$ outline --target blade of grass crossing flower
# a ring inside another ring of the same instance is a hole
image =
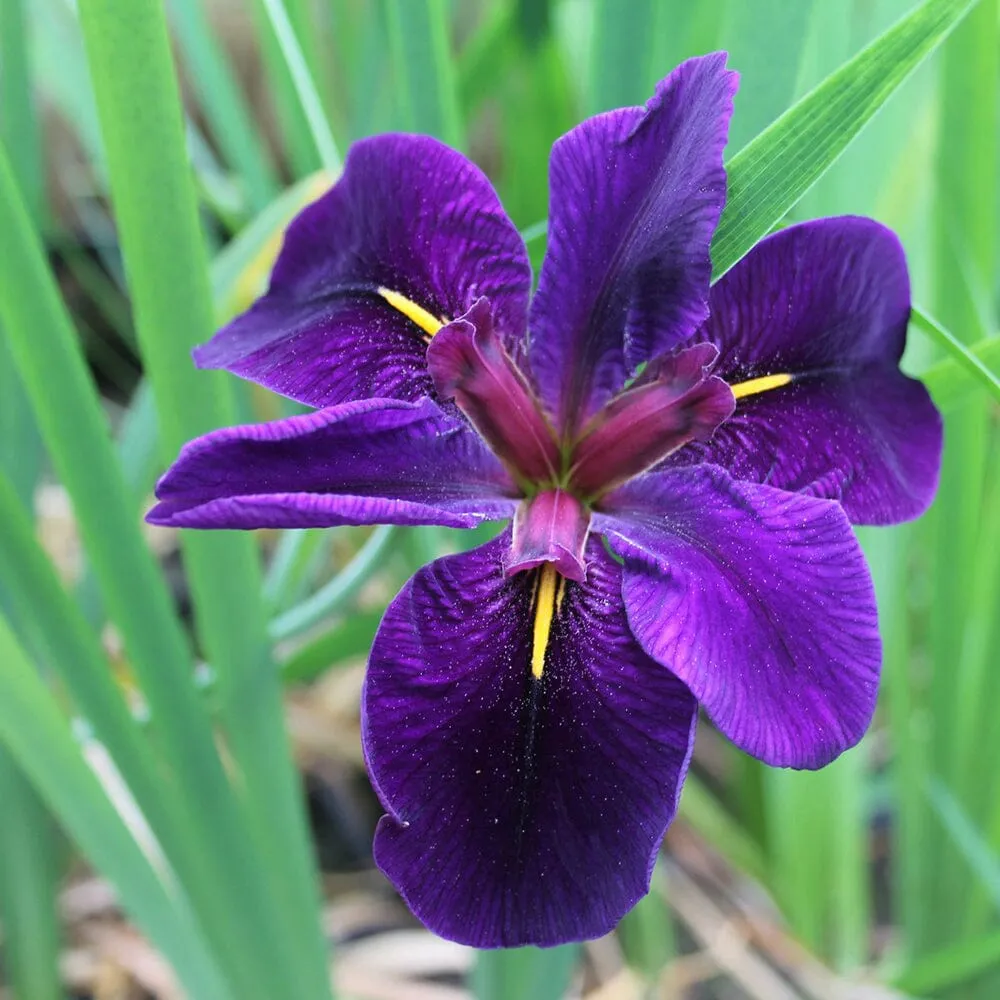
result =
[[[140,847],[84,759],[52,697],[12,633],[5,619],[0,615],[0,742],[7,747],[78,845],[97,868],[106,873],[115,886],[126,909],[169,960],[191,996],[235,1000],[240,995],[231,991],[207,948],[199,924],[181,890],[167,871],[157,870],[149,855]]]
[[[84,0],[80,9],[108,155],[114,205],[147,373],[155,391],[165,455],[171,458],[186,440],[231,421],[235,409],[226,379],[195,371],[187,354],[191,346],[210,337],[214,324],[207,265],[184,151],[179,103],[162,9],[154,0],[140,0],[123,9],[110,0]],[[270,655],[261,604],[258,556],[251,536],[189,532],[181,539],[200,635],[219,680],[219,716],[245,795],[245,815],[259,857],[253,887],[265,909],[241,915],[257,936],[263,962],[285,991],[316,998],[329,994],[325,949],[318,923],[318,897],[313,878],[300,791],[284,731],[279,678]],[[247,830],[230,830],[227,835],[245,844]]]
[[[936,314],[961,341],[974,341],[989,332],[982,328],[976,287],[991,288],[996,265],[996,178],[1000,169],[996,131],[999,73],[996,0],[980,2],[945,51],[941,69],[942,122],[938,141],[936,202],[934,208],[933,300]],[[934,538],[936,594],[930,617],[932,662],[931,697],[934,706],[933,753],[948,789],[976,823],[984,820],[979,781],[989,778],[984,758],[1000,752],[1000,738],[991,738],[992,726],[984,730],[972,776],[948,769],[962,727],[977,726],[978,719],[958,717],[956,670],[964,672],[969,664],[955,660],[970,624],[971,589],[978,561],[984,557],[980,529],[988,445],[989,417],[983,399],[951,414],[946,430],[940,489],[932,516],[924,525]],[[930,836],[925,849],[939,858],[931,870],[929,939],[920,943],[924,949],[953,941],[964,922],[969,895],[969,874],[953,843],[945,840],[938,854],[939,837]]]
[[[407,0],[385,0],[390,49],[396,81],[396,91],[399,96],[401,119],[407,129],[433,135],[459,150],[465,147],[464,127],[460,117],[454,64],[452,59],[447,4],[442,0],[426,0],[422,3],[412,3]]]
[[[259,133],[233,72],[208,20],[205,6],[197,0],[171,0],[169,7],[172,23],[185,62],[189,69],[189,79],[219,147],[245,189],[250,208],[260,212],[277,194],[277,179],[262,137]]]
[[[719,278],[779,221],[837,158],[896,89],[937,46],[975,4],[977,0],[926,0],[814,89],[728,161],[728,200],[712,244],[713,278]]]

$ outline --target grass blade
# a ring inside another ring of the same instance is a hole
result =
[[[936,707],[930,747],[943,790],[976,826],[986,827],[983,787],[993,779],[994,769],[988,762],[1000,755],[1000,742],[994,734],[991,714],[959,715],[967,696],[967,671],[976,669],[971,660],[956,660],[974,623],[969,614],[975,603],[972,586],[982,578],[978,566],[983,558],[996,559],[983,549],[984,491],[989,464],[991,417],[983,396],[950,416],[946,427],[940,486],[932,515],[924,524],[937,592],[928,617],[931,664],[929,700]],[[998,260],[996,179],[1000,166],[996,127],[998,108],[997,0],[981,0],[945,52],[940,75],[941,124],[938,137],[932,244],[933,307],[939,319],[965,343],[995,330],[996,317],[981,307],[982,290],[993,288]],[[971,913],[982,888],[971,878],[960,840],[946,838],[932,823],[924,847],[929,863],[929,890],[924,903],[928,913],[927,935],[913,944],[917,953],[943,946],[972,929]],[[980,735],[971,773],[949,767],[968,727]],[[980,692],[980,704],[988,700],[988,693]]]
[[[717,280],[780,220],[832,164],[891,95],[952,30],[977,0],[927,0],[800,100],[727,162],[729,197],[712,245],[713,279]]]
[[[262,0],[263,5],[290,75],[298,102],[305,119],[320,162],[327,172],[338,174],[343,166],[336,142],[330,129],[323,106],[297,36],[289,19],[282,0]]]
[[[1000,930],[979,937],[963,939],[950,946],[919,958],[897,977],[894,983],[896,988],[914,996],[939,995],[1000,964]]]
[[[996,911],[1000,912],[1000,859],[958,801],[943,782],[932,778],[924,789],[935,814],[982,887],[986,889]]]
[[[461,149],[465,144],[464,129],[460,117],[454,65],[451,57],[447,13],[448,7],[444,0],[425,0],[419,4],[406,0],[386,0],[386,11],[393,66],[399,73],[396,90],[400,94],[402,117],[407,128],[435,136],[452,146]]]
[[[156,723],[156,732],[186,793],[183,806],[203,824],[203,849],[215,856],[211,874],[227,881],[234,900],[254,891],[252,857],[248,854],[244,828],[220,762],[205,710],[192,684],[189,654],[163,581],[139,531],[137,512],[124,484],[109,440],[104,416],[73,331],[12,178],[6,158],[0,150],[0,226],[10,251],[0,254],[0,317],[9,335],[11,348],[55,469],[70,494],[83,540],[112,618],[119,627]],[[248,960],[240,960],[248,971],[247,996],[257,995]],[[251,914],[261,905],[243,901]]]
[[[6,620],[0,615],[0,739],[27,774],[77,844],[97,868],[106,873],[118,889],[126,909],[172,963],[191,996],[235,1000],[209,952],[198,923],[178,886],[165,884],[166,873],[156,871],[88,767],[54,701],[15,638]]]
[[[250,206],[256,211],[262,210],[277,194],[277,178],[263,139],[259,134],[226,56],[214,35],[201,0],[171,0],[169,7],[172,14],[171,21],[190,71],[189,78],[197,93],[202,109],[222,152],[245,188]]]
[[[967,347],[932,316],[920,307],[914,306],[912,310],[912,322],[922,330],[960,366],[996,399],[1000,401],[1000,378],[981,359],[973,350]]]
[[[580,952],[579,945],[570,944],[551,949],[523,948],[480,951],[472,975],[472,991],[477,1000],[559,1000],[566,995]]]
[[[186,440],[234,420],[235,407],[225,374],[198,373],[189,361],[189,347],[210,337],[214,324],[208,269],[185,155],[179,101],[162,10],[155,0],[138,0],[124,9],[112,0],[84,0],[81,15],[107,151],[114,206],[144,360],[156,399],[163,446],[171,459]],[[321,997],[329,992],[325,947],[319,930],[317,893],[310,862],[303,806],[284,731],[280,681],[270,654],[260,596],[260,569],[252,537],[245,534],[187,532],[181,540],[201,638],[219,679],[220,717],[244,792],[249,831],[258,853],[250,886],[265,910],[242,915],[270,975],[300,996]],[[247,829],[227,831],[228,838],[245,842]]]
[[[657,80],[665,74],[666,67],[653,67],[653,56],[658,33],[650,28],[656,16],[654,0],[638,0],[626,5],[610,0],[599,0],[595,5],[590,64],[588,114],[594,114],[616,108],[644,104]]]
[[[0,746],[0,798],[7,817],[0,827],[0,916],[4,934],[4,952],[10,984],[15,996],[43,1000],[63,1000],[59,969],[61,934],[56,908],[60,869],[58,836],[51,817],[10,755]]]
[[[271,621],[269,631],[273,640],[278,641],[299,634],[325,618],[334,614],[350,601],[371,575],[377,570],[396,539],[397,529],[391,525],[383,525],[375,528],[350,562],[309,598]]]
[[[981,385],[978,371],[974,376],[965,362],[960,364],[955,358],[948,358],[935,363],[919,375],[931,393],[937,406],[943,411],[950,411],[965,401],[976,397],[976,388]],[[1000,334],[978,341],[966,348],[967,352],[990,372],[1000,369]]]
[[[728,5],[729,18],[724,38],[729,54],[728,64],[740,72],[740,88],[736,95],[729,137],[729,149],[738,151],[790,106],[800,71],[803,51],[817,0],[799,0],[791,5],[783,0],[756,0]]]

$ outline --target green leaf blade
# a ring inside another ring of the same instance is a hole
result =
[[[927,0],[805,96],[728,162],[728,200],[712,244],[713,280],[717,280],[774,227],[830,166],[891,95],[973,7],[977,0]]]

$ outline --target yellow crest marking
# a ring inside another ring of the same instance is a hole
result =
[[[729,387],[737,400],[746,397],[782,387],[792,382],[794,377],[790,374],[785,373],[765,376],[734,384]]]
[[[399,293],[380,286],[377,291],[390,305],[417,325],[431,338],[446,324],[424,308]]]
[[[534,621],[531,670],[534,679],[541,679],[544,671],[544,662],[553,620],[561,605],[565,587],[565,579],[558,574],[553,564],[546,562],[541,568],[533,598],[535,617]]]

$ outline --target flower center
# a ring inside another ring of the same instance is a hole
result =
[[[563,445],[526,377],[506,351],[494,326],[488,301],[481,298],[464,316],[435,331],[427,350],[428,366],[440,396],[453,399],[512,475],[524,495],[515,515],[510,555],[504,570],[509,575],[541,566],[540,601],[557,575],[563,580],[585,580],[584,554],[591,521],[591,507],[607,493],[657,464],[689,441],[707,439],[733,411],[736,398],[727,383],[709,373],[719,354],[712,344],[702,343],[652,361],[639,378],[593,416],[569,445]],[[539,603],[538,621],[551,623],[551,601]]]

